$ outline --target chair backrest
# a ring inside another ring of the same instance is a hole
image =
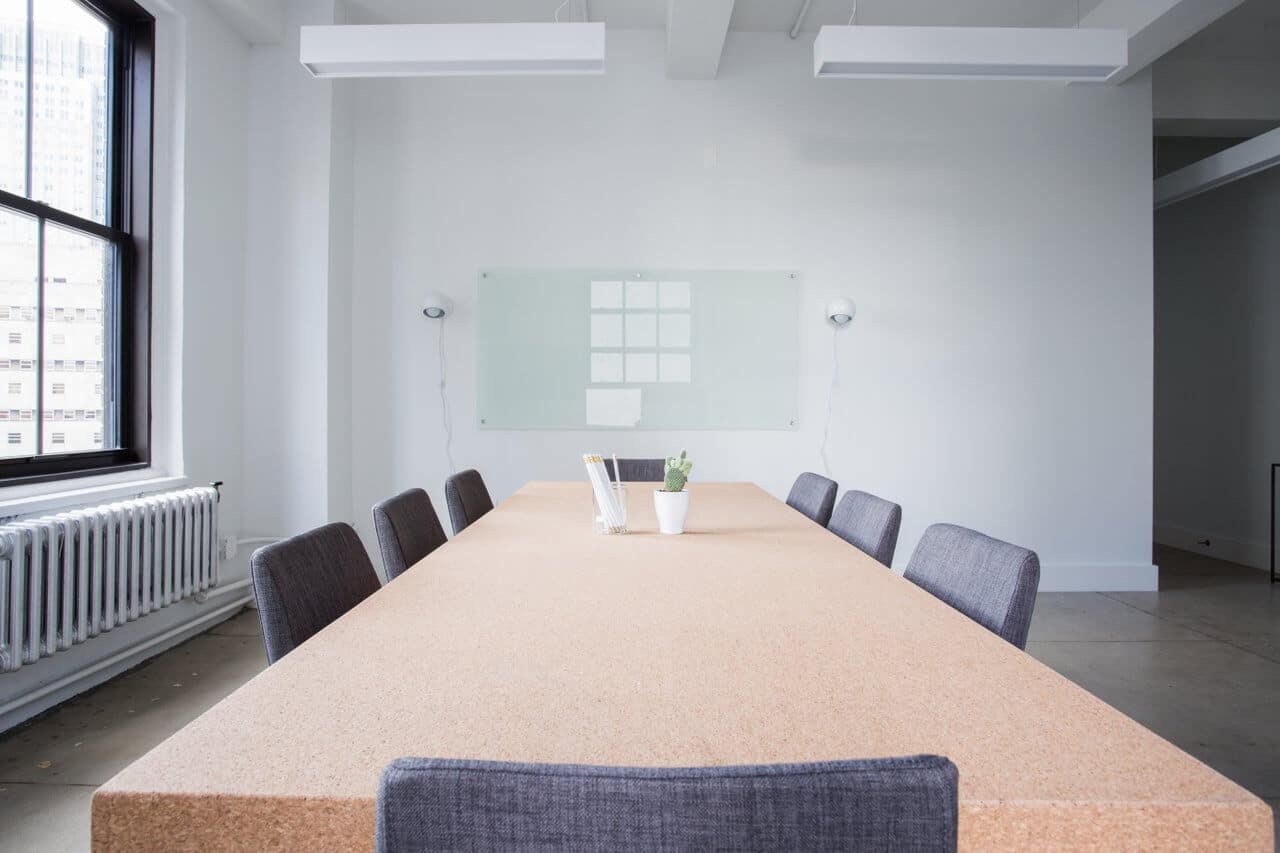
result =
[[[251,576],[269,661],[274,663],[380,588],[378,575],[355,530],[345,523],[333,523],[259,549],[250,558]]]
[[[914,551],[905,573],[905,577],[1018,647],[1024,649],[1034,607],[1040,572],[1038,556],[1034,552],[957,525],[937,524],[928,528]]]
[[[663,482],[665,477],[665,459],[619,459],[618,464],[621,474],[620,479],[624,482]],[[613,462],[612,458],[605,458],[604,462],[609,478],[615,478]]]
[[[428,494],[419,487],[403,492],[374,506],[372,512],[387,579],[391,580],[447,542],[447,537]]]
[[[835,502],[838,486],[836,482],[815,473],[803,473],[796,480],[785,503],[808,517],[819,525],[826,527],[830,519]]]
[[[495,507],[480,474],[475,469],[469,469],[447,478],[445,486],[445,494],[453,529],[455,536]]]
[[[901,506],[865,492],[850,490],[843,497],[833,512],[828,526],[829,530],[886,566],[890,566],[893,561],[902,518]]]
[[[377,849],[382,853],[415,853],[438,850],[869,850],[955,851],[957,842],[957,769],[948,759],[935,756],[912,757],[788,765],[690,768],[604,767],[404,758],[392,762],[383,773],[377,803]]]

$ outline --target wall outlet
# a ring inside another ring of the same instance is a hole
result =
[[[224,561],[228,561],[234,558],[238,550],[238,544],[236,535],[227,535],[220,538],[220,555]]]

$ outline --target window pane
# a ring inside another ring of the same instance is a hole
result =
[[[0,0],[0,189],[20,195],[26,195],[26,0]]]
[[[38,225],[33,218],[0,208],[0,395],[0,457],[35,456],[37,392],[36,352],[37,256]]]
[[[47,223],[45,230],[45,311],[43,429],[45,453],[64,453],[103,449],[117,446],[110,431],[105,428],[107,406],[106,383],[104,370],[106,330],[104,298],[114,280],[114,247],[102,239]]]
[[[106,223],[108,191],[108,75],[109,31],[105,23],[74,0],[36,0],[34,7],[33,78],[33,168],[31,198],[100,223]]]

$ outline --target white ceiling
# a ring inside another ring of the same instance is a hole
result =
[[[857,22],[869,24],[965,26],[1074,26],[1080,15],[1086,15],[1103,0],[859,0]],[[550,21],[563,0],[349,0],[354,23],[421,23]],[[1248,0],[1170,53],[1168,59],[1191,60],[1280,59],[1280,0]],[[615,29],[665,29],[667,0],[585,0],[592,21],[602,21]],[[736,0],[731,26],[732,30],[785,33],[790,29],[804,0]],[[853,0],[812,0],[804,28],[811,32],[823,25],[848,23]],[[561,14],[561,20],[571,20],[572,1]]]
[[[1073,26],[1077,20],[1077,8],[1084,15],[1101,0],[859,0],[857,22],[872,24],[967,26]],[[561,0],[349,0],[356,19],[366,23],[421,23],[550,21]],[[601,21],[616,29],[665,29],[667,0],[586,0],[592,21]],[[731,30],[787,33],[794,22],[803,0],[736,0]],[[804,27],[812,32],[822,25],[848,23],[853,0],[813,0]],[[560,18],[568,21],[569,4]]]

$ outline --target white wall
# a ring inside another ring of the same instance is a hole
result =
[[[350,505],[347,443],[349,379],[332,361],[344,346],[345,306],[349,299],[350,213],[350,159],[345,105],[331,82],[312,79],[299,62],[299,27],[304,24],[331,24],[340,19],[342,5],[331,0],[290,0],[286,6],[286,38],[282,43],[251,48],[248,141],[251,154],[246,218],[247,246],[243,394],[243,477],[246,491],[244,536],[287,536],[329,521],[344,519]]]
[[[1155,218],[1156,298],[1156,376],[1155,509],[1157,541],[1262,568],[1268,566],[1270,464],[1280,461],[1280,252],[1280,169],[1271,169],[1158,211]]]
[[[185,5],[188,20],[185,130],[183,136],[183,278],[179,296],[182,347],[180,392],[182,471],[195,483],[224,481],[219,511],[223,532],[238,531],[246,492],[240,475],[243,300],[246,238],[244,223],[248,163],[247,136],[247,44],[198,2]],[[226,575],[243,577],[243,565],[231,563]],[[155,282],[156,290],[172,283],[161,279]]]
[[[830,455],[837,480],[902,502],[905,516],[897,563],[901,568],[927,523],[952,520],[1036,549],[1044,560],[1044,588],[1155,588],[1151,563],[1152,331],[1150,84],[1144,76],[1120,88],[1032,84],[814,81],[807,45],[770,34],[731,34],[718,81],[665,80],[662,33],[623,31],[609,33],[609,73],[604,77],[360,81],[356,86],[352,426],[353,512],[372,546],[368,506],[398,489],[423,484],[443,513],[444,458],[437,396],[434,326],[420,316],[420,294],[444,289],[459,305],[446,327],[459,465],[479,468],[499,500],[530,479],[581,478],[579,455],[587,448],[653,456],[689,448],[698,479],[753,479],[780,496],[804,469],[816,470],[831,351],[821,309],[837,293],[857,299],[860,315],[844,339]],[[486,265],[798,268],[804,275],[800,432],[652,433],[480,432],[474,414],[476,269]]]

